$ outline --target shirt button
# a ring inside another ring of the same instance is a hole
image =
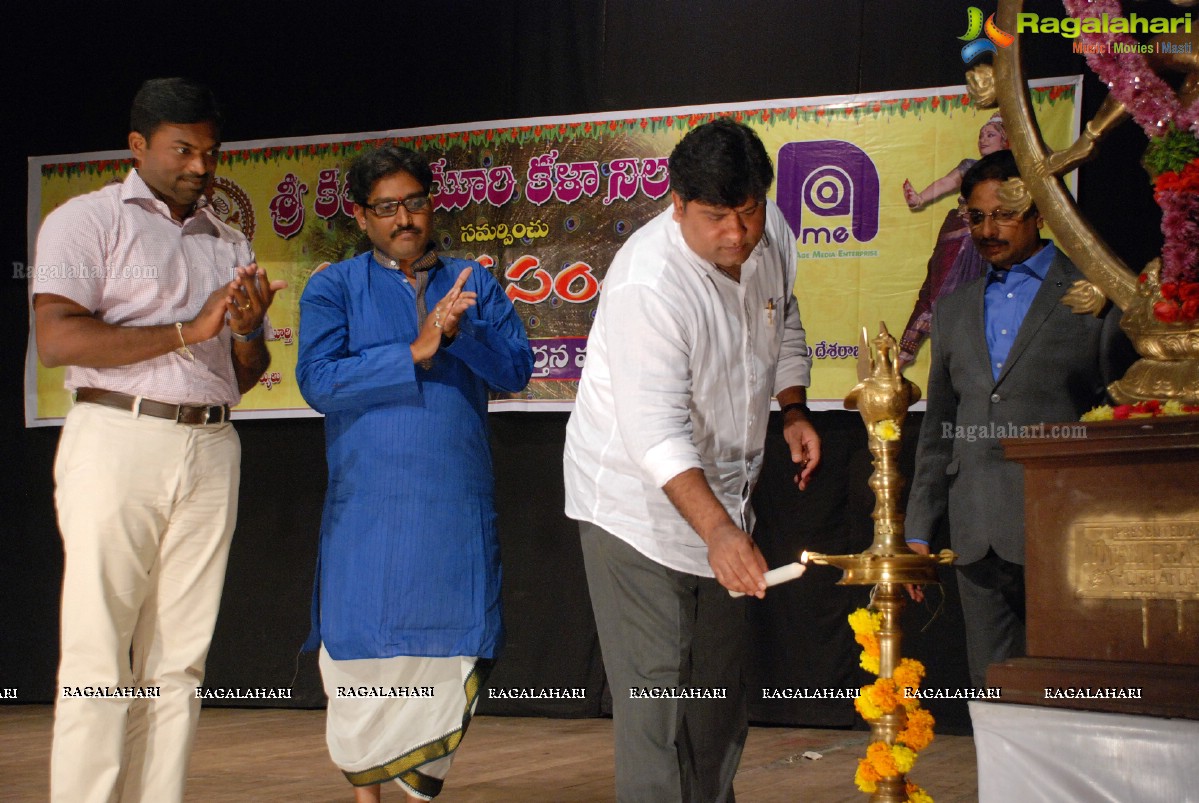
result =
[[[1008,293],[1006,297],[1009,299],[1010,299],[1014,298],[1014,294],[1012,293]]]
[[[993,403],[998,403],[1001,399],[1000,394],[996,393],[990,396],[990,401]]]
[[[1006,329],[1001,329],[1001,333],[1002,335],[1006,335],[1008,334],[1008,330]]]

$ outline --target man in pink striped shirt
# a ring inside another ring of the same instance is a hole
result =
[[[247,238],[212,214],[206,198],[219,154],[221,116],[211,91],[185,78],[147,80],[133,101],[128,142],[138,166],[123,182],[70,200],[47,216],[39,233],[33,294],[38,355],[46,367],[67,366],[65,384],[77,402],[65,419],[55,464],[56,505],[65,554],[59,676],[51,770],[51,796],[53,801],[180,801],[200,705],[197,695],[214,626],[237,508],[240,444],[228,413],[270,364],[263,334],[265,311],[284,282],[272,282],[256,264]]]

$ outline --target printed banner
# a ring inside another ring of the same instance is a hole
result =
[[[213,207],[225,221],[245,233],[269,276],[289,282],[270,310],[272,367],[236,409],[241,417],[314,415],[299,393],[294,374],[301,324],[298,303],[308,277],[319,265],[348,258],[369,246],[353,218],[345,172],[356,155],[379,143],[396,142],[428,153],[434,169],[435,244],[443,253],[477,260],[495,274],[526,325],[536,358],[533,379],[524,392],[492,400],[493,409],[569,409],[585,359],[587,338],[607,267],[628,236],[670,203],[667,156],[686,131],[717,116],[730,115],[756,129],[777,165],[773,195],[798,237],[796,292],[814,361],[809,399],[815,409],[841,409],[843,397],[855,383],[858,342],[863,325],[873,335],[883,320],[898,339],[912,311],[943,222],[957,204],[956,184],[913,212],[904,198],[905,179],[918,189],[957,174],[964,159],[979,157],[980,129],[995,112],[973,107],[963,86],[877,94],[626,112],[555,119],[518,120],[329,137],[224,143],[212,193]],[[43,216],[68,199],[122,179],[133,165],[127,150],[29,159],[29,264],[24,269],[32,294],[51,271],[140,270],[137,280],[154,281],[153,266],[36,265],[35,236]],[[1047,145],[1063,148],[1078,134],[1081,76],[1033,82],[1033,104]],[[37,362],[32,328],[26,375],[26,420],[29,425],[59,424],[71,404],[60,369],[47,369]],[[925,349],[907,374],[920,385],[927,373]]]

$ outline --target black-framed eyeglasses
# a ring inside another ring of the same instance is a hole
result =
[[[960,209],[959,214],[960,218],[972,228],[980,227],[986,219],[990,218],[999,227],[1010,227],[1016,225],[1025,218],[1025,213],[1015,210],[999,208],[987,214],[975,209]]]
[[[393,200],[383,201],[373,204],[363,204],[364,208],[369,209],[376,217],[387,218],[395,216],[401,206],[412,214],[419,214],[429,211],[432,203],[430,197],[426,195],[408,197],[401,200]]]

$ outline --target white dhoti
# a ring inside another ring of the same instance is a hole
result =
[[[321,645],[319,661],[324,688],[328,698],[326,738],[330,756],[354,786],[365,786],[395,780],[411,795],[430,801],[440,792],[456,751],[471,720],[489,662],[470,657],[426,657],[404,656],[380,659],[334,660]]]

